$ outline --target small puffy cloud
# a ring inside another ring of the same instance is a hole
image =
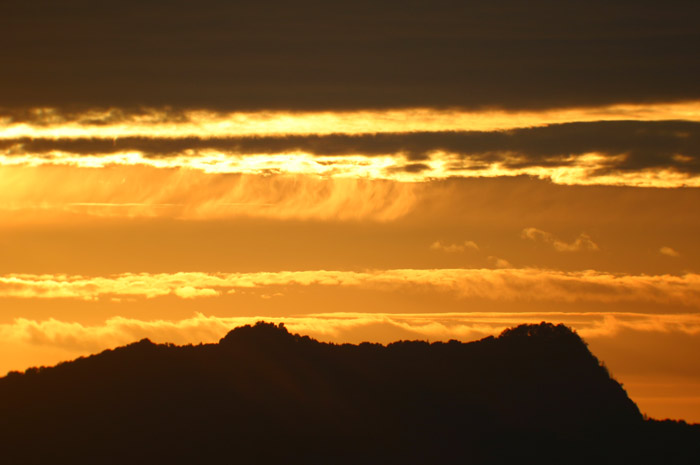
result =
[[[261,293],[260,298],[267,300],[273,299],[273,298],[285,296],[283,295],[285,294],[278,292],[271,294],[262,294]]]
[[[667,246],[662,246],[659,250],[660,253],[667,256],[672,257],[679,257],[680,255],[681,254],[672,248]]]
[[[513,268],[512,264],[506,260],[498,257],[493,256],[489,256],[488,259],[491,264],[496,268],[506,269],[509,268]]]
[[[591,239],[589,235],[582,233],[571,243],[564,242],[552,234],[536,228],[530,227],[524,229],[521,234],[522,238],[551,244],[554,249],[560,252],[572,252],[588,250],[594,251],[599,250],[598,245]]]
[[[449,253],[460,253],[464,252],[468,250],[479,250],[478,246],[475,242],[471,241],[465,241],[460,244],[444,244],[440,241],[436,241],[430,245],[430,249],[437,250]]]

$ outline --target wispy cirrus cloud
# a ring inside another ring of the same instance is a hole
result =
[[[411,210],[417,199],[417,187],[410,183],[397,183],[360,177],[322,178],[316,176],[263,174],[258,176],[229,174],[208,175],[199,170],[177,169],[163,169],[118,165],[99,169],[93,168],[76,169],[70,166],[0,167],[3,187],[0,191],[0,210],[14,217],[14,212],[23,211],[33,212],[40,211],[77,213],[101,217],[166,217],[192,220],[217,218],[248,217],[281,219],[358,220],[388,221],[402,216]]]

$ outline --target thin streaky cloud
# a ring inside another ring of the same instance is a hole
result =
[[[422,108],[331,112],[278,112],[216,113],[204,111],[185,111],[173,121],[162,122],[159,110],[152,110],[153,117],[127,117],[114,123],[106,111],[104,123],[77,116],[71,121],[46,122],[41,120],[43,113],[39,113],[38,122],[30,121],[16,122],[9,118],[0,122],[0,140],[27,138],[66,139],[88,139],[93,138],[114,139],[132,137],[175,139],[188,137],[213,138],[240,136],[293,135],[366,134],[429,131],[494,131],[577,122],[618,121],[655,121],[680,120],[700,122],[700,100],[679,103],[621,104],[588,108],[575,108],[533,111],[503,111],[495,110],[473,111]]]
[[[74,206],[88,206],[111,207],[121,207],[144,206],[159,207],[182,206],[186,204],[163,203],[159,204],[153,203],[110,203],[88,202],[72,202],[65,205]]]
[[[0,297],[31,299],[66,298],[88,300],[125,296],[152,298],[171,295],[189,298],[220,295],[231,289],[261,289],[283,286],[302,286],[345,287],[391,291],[408,286],[415,289],[419,287],[453,293],[460,298],[477,298],[500,301],[549,301],[572,302],[651,302],[660,304],[692,306],[700,306],[700,275],[691,273],[680,275],[640,275],[616,274],[594,271],[569,272],[547,269],[527,268],[461,269],[394,269],[359,272],[322,270],[243,273],[213,273],[191,272],[150,274],[146,273],[129,273],[105,276],[85,276],[10,274],[0,276]],[[507,262],[492,256],[495,266],[510,266]]]

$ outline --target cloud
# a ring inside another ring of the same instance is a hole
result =
[[[64,127],[16,125],[0,126],[0,166],[69,166],[87,168],[119,166],[141,166],[165,169],[180,168],[200,170],[207,173],[266,174],[303,174],[328,177],[357,177],[406,181],[427,181],[458,176],[470,177],[527,175],[550,179],[561,184],[605,184],[661,187],[700,186],[700,123],[688,121],[594,121],[519,128],[503,131],[447,130],[474,127],[473,121],[491,120],[494,125],[542,124],[561,118],[614,118],[615,113],[588,109],[577,114],[573,109],[558,114],[503,115],[417,110],[390,113],[287,114],[211,115],[200,122],[184,114],[184,122],[147,124],[140,120],[128,124],[83,126],[72,123]],[[678,116],[700,114],[696,107],[689,106],[685,110],[677,109]],[[431,128],[440,130],[436,132],[413,132]],[[626,111],[617,116],[630,117]]]
[[[509,269],[513,268],[513,267],[510,262],[504,259],[498,257],[492,256],[488,256],[487,259],[495,268],[504,269]]]
[[[42,156],[33,154],[17,155],[0,154],[0,170],[26,173],[30,177],[39,169],[73,171],[80,177],[93,177],[99,168],[122,168],[149,174],[161,169],[160,177],[165,177],[178,170],[185,174],[179,178],[194,177],[193,171],[206,175],[232,175],[270,177],[297,177],[308,176],[311,182],[336,179],[366,181],[394,181],[406,184],[460,178],[484,178],[525,176],[549,180],[562,185],[605,185],[647,187],[700,187],[700,176],[670,168],[657,170],[623,171],[608,170],[611,158],[595,153],[570,158],[563,164],[552,163],[544,167],[539,163],[506,166],[501,160],[473,162],[454,154],[436,152],[423,162],[420,170],[405,170],[408,161],[404,155],[368,156],[359,155],[337,156],[316,156],[306,153],[296,153],[261,155],[240,155],[215,152],[201,153],[194,155],[181,155],[165,158],[147,158],[138,153],[118,153],[107,155],[78,155],[53,152]],[[20,204],[23,198],[15,199],[22,191],[5,191],[5,196]],[[91,202],[81,199],[80,203],[110,204],[115,202]],[[109,177],[112,173],[103,170],[99,173]],[[49,196],[44,202],[44,207],[52,201]],[[100,188],[107,193],[108,184]],[[132,200],[125,203],[138,204]]]
[[[378,154],[409,153],[412,159],[419,159],[434,151],[487,156],[510,152],[519,153],[534,161],[592,152],[615,154],[650,155],[653,151],[666,162],[676,154],[697,155],[697,147],[700,100],[675,103],[619,104],[606,106],[515,111],[418,108],[374,110],[289,112],[285,111],[223,112],[157,109],[142,109],[137,113],[129,113],[117,108],[106,111],[67,112],[57,109],[28,111],[3,118],[0,108],[0,147],[15,153],[43,153],[55,151],[79,154],[139,152],[152,156],[182,153],[188,150],[212,150],[242,154],[306,152],[318,155]]]
[[[115,165],[104,169],[90,168],[77,169],[71,166],[0,167],[0,175],[3,179],[3,188],[0,192],[0,208],[14,218],[18,210],[67,212],[102,217],[161,217],[193,220],[241,217],[250,217],[280,219],[355,220],[390,221],[410,212],[417,200],[417,186],[409,183],[401,183],[357,177],[325,178],[309,175],[279,175],[269,172],[256,175],[208,174],[202,171],[182,168],[160,169],[153,167]]]
[[[449,253],[461,253],[470,250],[474,251],[479,250],[478,246],[475,242],[467,240],[460,244],[443,244],[439,241],[433,242],[430,247],[433,250],[437,250]]]
[[[636,1],[635,7],[598,0],[586,2],[573,13],[563,4],[548,0],[536,3],[475,1],[466,6],[460,2],[412,3],[410,7],[397,9],[397,2],[362,0],[332,4],[314,1],[231,4],[223,0],[208,0],[195,8],[190,2],[153,3],[147,6],[133,0],[125,0],[105,11],[86,0],[76,0],[68,11],[46,1],[39,9],[14,1],[4,7],[0,42],[5,43],[0,89],[0,102],[13,108],[52,106],[79,107],[98,105],[105,107],[175,106],[194,108],[316,109],[451,106],[517,109],[585,105],[615,102],[676,101],[700,96],[696,80],[697,6],[692,2],[681,2],[659,13],[657,1]]]
[[[672,257],[679,257],[680,255],[681,254],[672,248],[666,246],[662,246],[659,250],[660,253],[667,256]]]
[[[177,296],[186,299],[194,298],[199,297],[208,297],[217,296],[220,294],[216,290],[207,288],[195,288],[191,286],[183,286],[172,291]]]
[[[521,237],[526,239],[548,243],[552,245],[554,249],[560,252],[573,252],[587,250],[595,251],[599,249],[598,245],[585,233],[580,234],[573,242],[567,243],[558,239],[550,233],[531,227],[523,230],[521,234]]]
[[[90,277],[86,276],[14,274],[0,276],[0,297],[27,298],[54,298],[95,299],[127,296],[149,298],[171,295],[189,298],[222,294],[229,290],[252,288],[266,289],[282,286],[328,286],[395,291],[407,286],[413,289],[422,287],[441,292],[450,292],[461,298],[475,298],[502,301],[603,302],[628,302],[678,304],[691,307],[700,305],[700,275],[636,275],[614,274],[593,271],[573,272],[529,268],[523,269],[504,268],[500,269],[402,269],[367,271],[363,272],[318,270],[245,273],[212,273],[190,272],[150,274],[146,273],[127,273],[115,275]],[[499,265],[500,260],[494,257],[495,265]]]
[[[425,160],[434,152],[457,154],[474,162],[501,162],[513,168],[527,166],[566,166],[573,156],[595,153],[609,155],[609,168],[630,171],[648,168],[672,168],[689,172],[698,172],[700,125],[697,118],[699,102],[675,106],[640,107],[635,114],[610,108],[550,111],[521,114],[497,113],[480,113],[416,110],[384,112],[285,114],[243,114],[196,116],[183,114],[179,122],[158,123],[157,112],[146,123],[142,118],[112,126],[108,124],[84,125],[73,122],[65,126],[26,125],[0,125],[0,148],[11,154],[34,154],[54,152],[82,155],[140,152],[147,158],[214,152],[237,155],[307,153],[317,156],[365,155],[370,156],[404,154],[411,160]],[[667,117],[672,121],[658,121]]]

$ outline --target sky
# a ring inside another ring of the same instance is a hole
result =
[[[561,322],[574,328],[648,416],[700,422],[700,29],[700,5],[695,1],[592,1],[575,5],[552,1],[435,1],[271,2],[221,1],[23,2],[9,0],[0,10],[0,372],[53,364],[145,338],[178,344],[216,341],[234,327],[264,319],[323,341],[476,340],[520,323]]]

